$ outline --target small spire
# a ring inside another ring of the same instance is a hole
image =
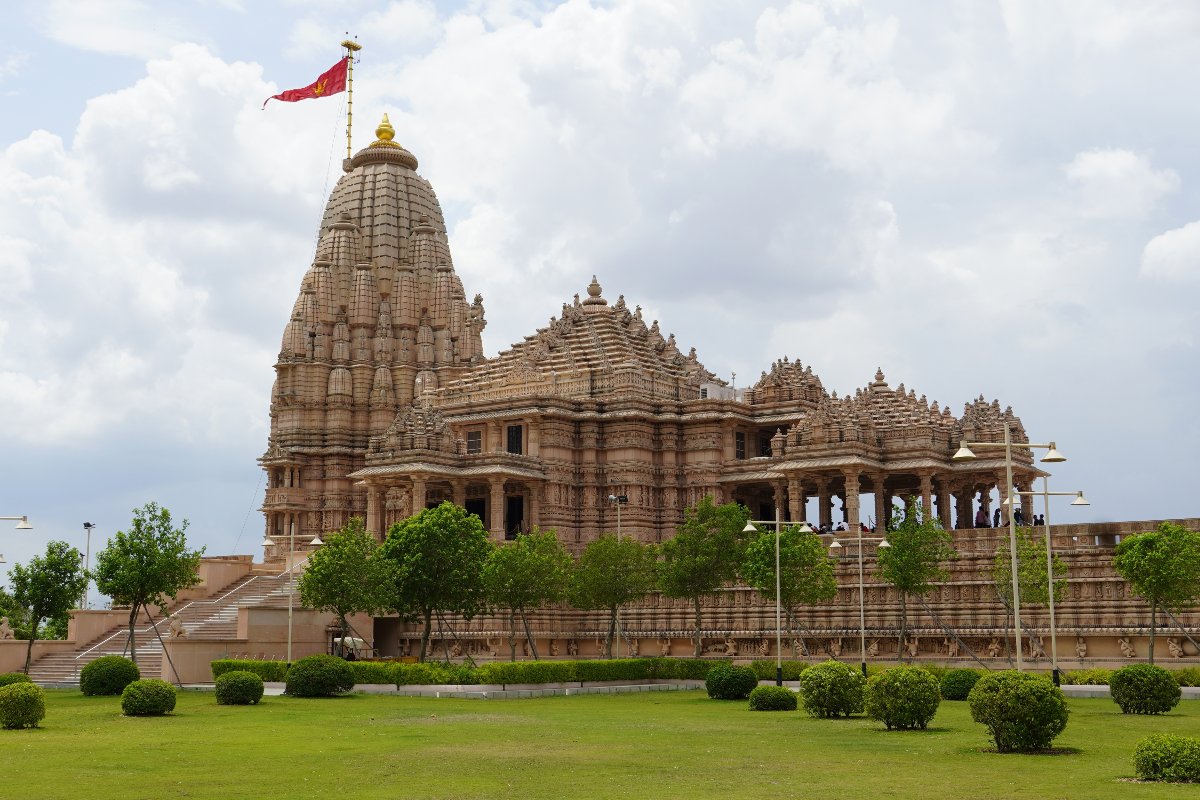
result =
[[[384,113],[381,121],[376,130],[377,140],[372,143],[371,147],[401,147],[398,143],[394,142],[395,130],[389,120],[388,115]]]

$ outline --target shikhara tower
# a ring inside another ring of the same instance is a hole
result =
[[[294,525],[297,543],[342,526],[352,516],[364,516],[369,530],[381,536],[390,524],[446,499],[478,515],[497,540],[534,527],[553,528],[574,552],[617,523],[610,496],[623,497],[622,532],[648,542],[670,537],[687,507],[706,495],[743,502],[758,519],[807,520],[827,526],[890,518],[895,497],[913,497],[950,527],[971,527],[978,510],[991,517],[991,491],[1007,492],[1000,458],[963,464],[950,459],[961,439],[1000,441],[1006,422],[1020,441],[1025,431],[1012,410],[980,398],[967,405],[961,419],[901,385],[891,389],[881,373],[852,396],[827,392],[811,368],[783,357],[748,390],[735,392],[702,366],[694,349],[686,351],[621,296],[610,303],[596,278],[544,326],[492,359],[482,355],[483,303],[479,294],[470,301],[453,267],[443,216],[431,185],[417,174],[417,158],[396,143],[385,115],[375,142],[352,157],[326,206],[316,251],[283,336],[271,404],[271,435],[261,462],[270,475],[264,509],[269,537],[282,543]],[[1039,474],[1023,450],[1015,477],[1020,490]]]

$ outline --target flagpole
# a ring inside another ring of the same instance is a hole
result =
[[[346,49],[348,62],[347,67],[347,125],[346,129],[347,147],[347,160],[353,157],[351,140],[352,128],[353,77],[354,54],[363,47],[354,40],[346,39],[340,45]]]

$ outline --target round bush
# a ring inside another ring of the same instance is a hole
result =
[[[1146,664],[1134,664],[1123,667],[1112,674],[1109,684],[1112,698],[1125,714],[1157,714],[1169,711],[1177,705],[1181,697],[1181,689],[1175,677],[1167,670],[1157,666]]]
[[[802,702],[806,711],[814,717],[830,718],[862,712],[864,705],[864,691],[865,679],[859,671],[841,662],[831,660],[810,667],[801,673],[799,679]]]
[[[0,688],[0,728],[11,729],[34,728],[45,716],[44,692],[41,688],[30,682],[16,682]]]
[[[749,695],[749,709],[756,711],[793,711],[797,709],[798,705],[796,694],[788,688],[777,686],[756,686]]]
[[[903,666],[890,669],[869,679],[866,686],[865,709],[868,716],[884,723],[887,729],[925,729],[929,721],[935,715],[941,700],[939,681],[928,671],[920,667]]]
[[[948,700],[966,700],[971,690],[980,677],[980,673],[972,669],[955,669],[949,671],[942,676],[940,683],[940,690],[942,698]]]
[[[140,678],[139,668],[130,660],[120,656],[111,655],[101,657],[84,666],[80,674],[80,687],[83,694],[89,696],[121,695],[126,686]]]
[[[747,699],[758,684],[758,678],[752,669],[748,667],[737,667],[725,662],[714,667],[708,672],[705,683],[707,692],[710,698],[722,700],[742,700]]]
[[[173,685],[158,679],[140,679],[132,682],[126,686],[121,695],[122,710],[126,716],[160,716],[174,710],[176,703],[176,691]]]
[[[246,671],[232,671],[223,674],[216,679],[215,684],[216,703],[224,705],[244,705],[257,704],[261,699],[264,693],[264,683],[261,677],[256,674]]]
[[[6,673],[4,674],[0,674],[0,687],[11,685],[17,683],[29,683],[33,681],[24,673]]]
[[[1066,727],[1068,710],[1061,690],[1046,677],[1009,670],[990,673],[979,678],[968,697],[972,718],[987,727],[998,751],[1003,752],[1045,750]]]
[[[1142,780],[1176,782],[1200,782],[1200,738],[1158,734],[1150,736],[1140,741],[1134,748],[1133,761],[1137,777]]]
[[[300,659],[293,664],[287,673],[285,693],[295,697],[324,697],[333,696],[350,691],[355,683],[353,668],[343,659],[328,655],[314,655]]]

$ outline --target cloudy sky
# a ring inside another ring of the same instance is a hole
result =
[[[153,499],[191,521],[190,536],[212,553],[255,552],[262,534],[260,453],[266,448],[268,395],[282,330],[313,249],[321,209],[344,155],[344,96],[259,109],[265,96],[307,84],[337,60],[347,30],[365,46],[355,72],[356,151],[385,111],[441,197],[459,275],[488,305],[485,349],[493,354],[541,325],[597,273],[608,297],[623,293],[719,374],[744,385],[784,354],[811,364],[830,389],[853,392],[882,367],[893,386],[901,382],[956,412],[978,394],[1014,407],[1034,440],[1055,440],[1071,460],[1058,468],[1051,489],[1086,489],[1094,504],[1080,515],[1062,506],[1059,521],[1200,516],[1197,335],[1200,292],[1200,112],[1192,84],[1200,69],[1200,4],[1109,0],[914,2],[659,1],[471,2],[33,0],[6,5],[0,56],[0,515],[30,514],[36,530],[21,533],[0,522],[0,553],[23,561],[55,537],[83,545],[82,521],[96,522],[99,540],[128,524],[131,509]]]

